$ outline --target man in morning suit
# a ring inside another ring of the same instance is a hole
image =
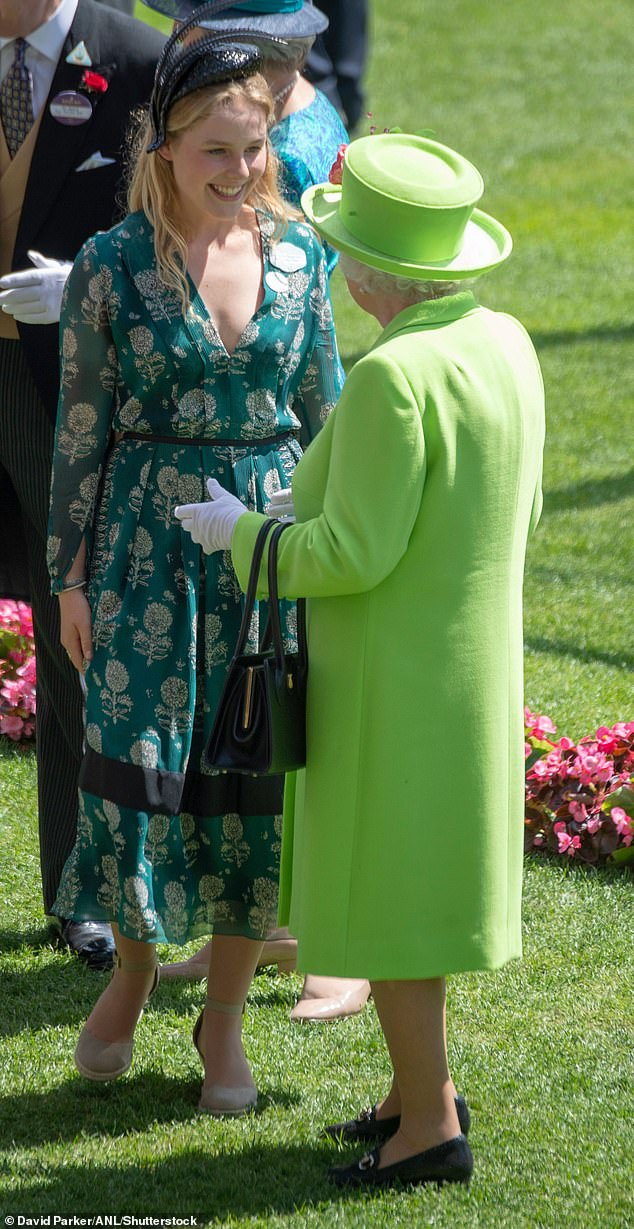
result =
[[[33,609],[37,673],[37,746],[40,850],[45,910],[63,941],[92,967],[104,968],[113,962],[113,941],[109,926],[51,916],[62,868],[75,843],[77,812],[77,779],[82,750],[82,700],[79,680],[59,642],[58,602],[50,594],[45,555],[50,471],[59,379],[58,324],[62,289],[71,264],[84,241],[97,230],[106,230],[121,216],[122,150],[131,111],[149,99],[156,62],[164,40],[156,31],[95,0],[0,0],[0,276],[0,405],[0,594],[30,599]]]

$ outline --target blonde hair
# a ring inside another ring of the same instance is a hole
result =
[[[127,203],[129,212],[143,210],[154,228],[154,248],[158,274],[166,288],[176,293],[186,314],[190,304],[189,288],[186,274],[188,252],[187,241],[179,222],[178,194],[174,180],[172,164],[161,156],[159,151],[148,153],[147,148],[152,139],[153,130],[149,115],[143,111],[136,116],[137,127],[131,138]],[[274,121],[274,106],[268,85],[259,73],[242,80],[225,82],[193,91],[173,105],[167,116],[166,136],[174,139],[219,108],[237,102],[245,101],[264,110],[268,130]],[[279,239],[285,233],[289,217],[296,215],[282,199],[278,185],[279,160],[267,139],[267,165],[264,173],[249,195],[247,203],[270,215],[275,225],[274,240]]]

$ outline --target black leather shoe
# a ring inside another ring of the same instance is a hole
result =
[[[68,948],[91,969],[102,971],[112,968],[115,955],[115,945],[110,925],[106,923],[87,921],[76,921],[60,918],[54,918],[52,923],[55,929],[58,944]]]
[[[455,1138],[379,1170],[380,1148],[376,1148],[351,1165],[333,1167],[328,1171],[328,1175],[338,1187],[357,1186],[371,1187],[428,1183],[469,1182],[473,1169],[473,1157],[465,1136],[461,1134]]]
[[[400,1125],[400,1114],[377,1120],[376,1113],[377,1105],[363,1110],[356,1119],[324,1127],[322,1134],[344,1143],[361,1141],[384,1140],[395,1134]],[[466,1137],[470,1128],[470,1113],[465,1098],[457,1094],[455,1102],[461,1133]]]

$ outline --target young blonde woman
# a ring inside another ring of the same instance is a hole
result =
[[[209,30],[218,36],[235,37],[256,47],[261,57],[261,71],[272,91],[276,116],[269,135],[280,165],[280,185],[283,197],[298,208],[304,190],[327,179],[341,145],[349,139],[338,113],[323,93],[315,89],[303,74],[304,63],[316,37],[328,27],[328,17],[309,0],[246,0],[234,6],[229,0],[203,5],[191,0],[146,0],[148,7],[180,21],[191,17],[197,23],[187,36],[190,41]],[[290,1013],[293,1021],[328,1020],[354,1014],[362,1009],[369,997],[369,984],[365,979],[333,978],[307,973],[300,998]],[[264,945],[259,964],[277,964],[281,970],[295,967],[297,944],[286,929],[273,931]],[[164,977],[204,978],[207,970],[209,953],[207,944],[185,960],[164,965],[161,972]],[[333,271],[338,256],[332,247],[325,245],[328,274]]]
[[[254,51],[207,38],[189,47],[171,38],[158,68],[150,119],[139,137],[125,222],[87,242],[70,275],[62,321],[63,363],[52,489],[49,558],[53,589],[60,597],[63,643],[86,684],[86,751],[81,771],[79,839],[64,872],[57,905],[66,917],[111,921],[119,965],[82,1031],[76,1053],[77,1068],[89,1079],[112,1080],[129,1069],[136,1020],[157,979],[156,946],[212,933],[207,1002],[194,1035],[206,1069],[200,1107],[212,1113],[241,1113],[255,1104],[257,1093],[241,1042],[241,1012],[265,937],[276,923],[282,781],[245,779],[205,772],[202,753],[240,622],[241,598],[228,554],[208,560],[182,534],[173,507],[205,493],[203,475],[214,474],[251,508],[262,508],[277,487],[287,486],[304,444],[312,439],[340,391],[341,380],[321,245],[310,228],[290,218],[276,188],[276,166],[267,137],[274,109]]]

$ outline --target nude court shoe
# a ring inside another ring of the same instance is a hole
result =
[[[216,1117],[236,1117],[242,1115],[255,1108],[258,1097],[257,1089],[254,1085],[230,1087],[217,1084],[203,1085],[198,1107],[202,1111]],[[211,1010],[230,1015],[239,1015],[244,1013],[244,1004],[230,1004],[207,998],[206,1004]],[[205,1010],[204,1007],[194,1026],[192,1037],[194,1045],[204,1065],[204,1053],[200,1044],[200,1036]]]
[[[362,1010],[370,996],[370,985],[367,980],[334,978],[306,974],[301,997],[290,1013],[291,1021],[311,1021],[330,1020],[356,1014]]]
[[[74,1056],[75,1065],[82,1076],[95,1081],[104,1082],[117,1079],[128,1071],[131,1065],[134,1041],[134,1034],[129,1041],[117,1042],[104,1041],[96,1037],[84,1026],[78,1040]],[[154,979],[148,995],[148,1000],[158,987],[160,973],[158,964],[154,961],[145,963],[124,962],[116,955],[116,967],[135,972],[147,972],[154,968]]]

